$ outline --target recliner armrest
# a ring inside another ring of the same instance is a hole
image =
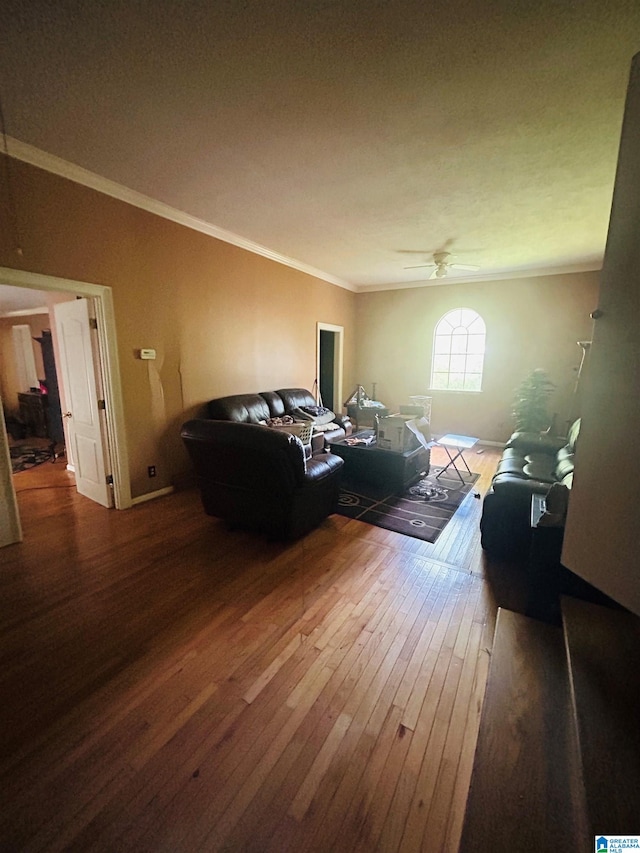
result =
[[[327,452],[322,454],[318,454],[307,460],[306,467],[305,481],[318,481],[333,475],[343,467],[345,461],[340,457]]]

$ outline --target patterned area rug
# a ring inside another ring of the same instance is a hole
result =
[[[30,447],[26,445],[18,445],[10,448],[10,454],[12,466],[12,472],[17,473],[23,471],[41,464],[52,459],[51,453],[48,448],[38,447]]]
[[[448,473],[436,480],[436,475],[442,468],[432,467],[427,477],[416,482],[401,495],[389,494],[386,490],[363,484],[344,483],[339,499],[338,514],[429,542],[435,542],[472,488],[479,474],[465,475],[464,486],[457,477],[449,477]]]

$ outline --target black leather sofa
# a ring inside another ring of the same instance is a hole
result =
[[[490,556],[502,559],[522,559],[527,556],[531,538],[531,507],[533,494],[546,495],[553,483],[559,483],[570,489],[573,478],[575,449],[581,424],[579,418],[572,425],[566,438],[551,437],[534,433],[517,432],[512,435],[506,446],[489,490],[484,499],[480,526],[482,547]]]
[[[225,519],[229,527],[257,531],[273,539],[292,539],[300,537],[321,523],[337,506],[343,463],[342,459],[329,453],[318,453],[307,459],[301,441],[291,434],[252,423],[229,420],[195,419],[183,424],[181,435],[193,464],[204,508],[207,514]]]
[[[304,408],[316,407],[316,400],[308,390],[300,388],[288,388],[273,391],[225,396],[210,400],[206,407],[206,416],[211,419],[237,421],[235,422],[258,424],[273,418],[280,418],[287,415],[299,420],[303,417],[301,413]],[[352,423],[349,417],[334,412],[334,417],[330,422],[336,426],[313,435],[311,445],[313,454],[323,453],[327,443],[342,439],[353,431]]]

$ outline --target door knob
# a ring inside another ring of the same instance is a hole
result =
[[[63,414],[63,418],[70,418],[72,417],[72,413],[70,412],[66,412]]]

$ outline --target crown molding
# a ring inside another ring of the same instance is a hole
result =
[[[262,246],[240,236],[113,181],[13,137],[7,136],[7,151],[9,156],[92,189],[158,216],[255,254],[355,293],[361,293],[464,284],[560,275],[585,272],[599,271],[603,265],[601,260],[561,266],[517,268],[470,276],[450,275],[442,279],[382,283],[369,285],[356,285]]]
[[[7,136],[7,151],[9,156],[92,189],[146,211],[189,228],[319,279],[354,292],[358,289],[354,285],[339,278],[296,260],[280,254],[240,236],[138,192],[13,137]]]

